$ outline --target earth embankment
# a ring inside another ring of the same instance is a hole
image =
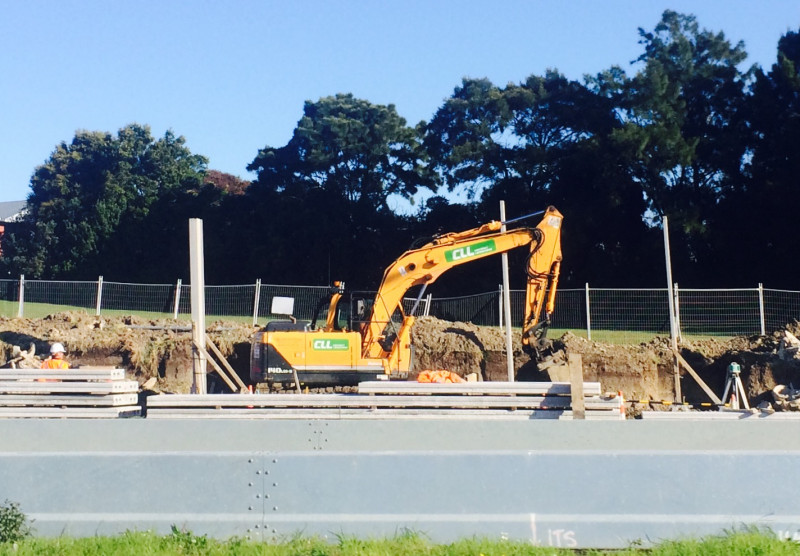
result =
[[[155,321],[134,317],[97,317],[82,313],[59,313],[42,319],[0,318],[0,365],[37,366],[53,341],[65,344],[71,365],[120,366],[142,384],[153,378],[161,391],[188,392],[191,384],[191,333],[187,324],[168,320]],[[566,354],[580,354],[582,361],[585,381],[599,381],[604,392],[623,392],[628,400],[674,400],[674,361],[668,339],[660,338],[637,345],[619,345],[596,342],[568,333],[554,341],[555,351],[564,359]],[[685,341],[680,344],[681,355],[719,397],[723,393],[729,364],[735,362],[741,365],[741,378],[752,405],[771,400],[771,389],[780,384],[800,384],[800,358],[786,355],[781,346],[782,330],[768,336],[742,337],[720,340]],[[506,380],[508,375],[504,331],[495,327],[480,327],[467,323],[443,321],[430,317],[417,319],[413,333],[416,372],[423,369],[445,369],[463,376],[474,374],[482,380]],[[208,327],[208,334],[243,380],[248,381],[249,346],[253,328],[248,325],[230,322],[213,322]],[[558,366],[539,372],[524,352],[517,337],[512,344],[514,373],[518,380],[565,380]],[[709,402],[708,397],[692,378],[681,368],[681,391],[687,403]],[[226,388],[210,373],[209,390]],[[787,324],[786,329],[796,335],[800,334],[800,323]]]

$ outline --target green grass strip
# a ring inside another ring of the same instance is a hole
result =
[[[752,555],[777,556],[800,555],[800,543],[780,539],[766,531],[748,530],[698,539],[667,541],[650,548],[639,548],[634,542],[630,548],[617,550],[561,549],[534,546],[525,542],[479,539],[466,539],[448,544],[433,544],[422,535],[414,533],[402,534],[390,539],[363,539],[342,535],[334,543],[317,537],[295,537],[276,543],[257,542],[240,539],[221,541],[173,529],[172,535],[162,536],[147,532],[129,532],[116,536],[73,539],[69,537],[45,538],[31,538],[15,543],[0,543],[0,556],[50,555],[69,556],[115,555],[122,556],[172,555],[283,556],[427,556],[489,556],[592,555],[713,556],[741,556]]]

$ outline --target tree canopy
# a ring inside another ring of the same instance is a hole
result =
[[[330,279],[349,278],[364,285],[379,279],[382,268],[391,261],[379,256],[387,244],[396,245],[394,237],[403,220],[390,209],[389,200],[393,194],[409,199],[422,188],[436,188],[437,176],[429,169],[427,152],[422,148],[416,128],[409,127],[393,106],[375,105],[346,93],[305,103],[303,115],[287,145],[278,148],[266,147],[260,151],[248,168],[258,175],[246,192],[252,211],[245,224],[245,232],[261,245],[254,247],[261,255],[251,260],[250,269],[260,271],[259,276],[281,281],[290,279],[299,283],[324,283]]]
[[[53,278],[75,278],[100,273],[115,274],[115,264],[124,259],[135,261],[140,257],[147,259],[147,244],[141,240],[151,207],[167,195],[200,187],[206,162],[204,157],[192,154],[184,145],[185,140],[169,131],[161,139],[155,140],[147,126],[133,124],[120,129],[116,136],[101,132],[78,131],[70,143],[60,143],[47,161],[34,171],[21,233],[10,233],[4,244],[4,264],[32,277]]]

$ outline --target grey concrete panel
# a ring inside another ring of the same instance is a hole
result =
[[[392,534],[401,529],[415,530],[440,540],[482,534],[497,538],[508,537],[561,546],[624,546],[635,540],[668,538],[680,534],[710,534],[745,523],[768,525],[784,530],[800,525],[800,508],[790,495],[774,499],[774,476],[780,476],[792,485],[800,473],[790,468],[798,463],[798,453],[773,454],[766,462],[761,454],[735,454],[730,452],[661,454],[650,452],[620,454],[589,451],[581,453],[490,452],[385,454],[321,454],[316,458],[287,455],[276,455],[265,494],[271,497],[265,517],[269,530],[279,537],[300,530],[328,536],[342,530],[358,534]],[[760,469],[760,476],[739,480],[742,469]],[[318,473],[321,466],[334,480],[320,480]],[[731,484],[743,485],[741,489],[730,488]],[[560,536],[562,544],[553,543]]]
[[[7,499],[20,502],[22,510],[33,518],[37,534],[47,536],[65,534],[79,536],[120,533],[128,529],[144,530],[151,529],[168,534],[172,525],[215,536],[246,535],[248,530],[261,523],[263,508],[257,495],[264,488],[257,470],[263,465],[252,454],[170,453],[71,453],[45,452],[36,454],[8,454],[0,459],[3,477],[1,490]]]
[[[280,540],[298,533],[319,534],[335,540],[337,535],[391,536],[408,528],[441,542],[477,535],[511,538],[552,546],[622,547],[641,539],[646,545],[665,538],[716,533],[745,524],[767,526],[784,537],[800,532],[800,502],[784,488],[800,482],[800,424],[796,421],[589,422],[499,421],[236,420],[158,420],[136,419],[100,421],[7,419],[0,422],[0,496],[19,503],[41,535],[79,535],[112,534],[135,528],[167,533],[172,525],[217,537],[241,536]]]
[[[254,419],[233,422],[213,419],[171,420],[127,419],[121,420],[38,420],[0,419],[0,453],[18,451],[195,451],[199,450],[228,451],[272,450],[287,451],[306,450],[313,444],[322,449],[364,451],[397,450],[553,450],[574,451],[595,450],[630,451],[717,450],[800,451],[800,422],[787,420],[685,421],[622,421],[604,422],[536,420],[525,421],[438,420],[351,420],[306,419],[286,420]]]

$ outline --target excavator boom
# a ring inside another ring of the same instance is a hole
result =
[[[455,267],[524,246],[530,246],[527,270],[526,304],[523,325],[523,345],[527,347],[540,330],[545,328],[553,311],[555,294],[562,255],[560,242],[562,215],[553,207],[548,207],[541,222],[534,228],[518,228],[501,232],[503,222],[494,221],[470,230],[438,236],[423,246],[406,252],[387,268],[374,302],[372,315],[364,339],[364,354],[370,357],[379,357],[387,352],[385,338],[387,326],[391,325],[392,314],[397,310],[402,311],[402,299],[409,290],[416,286],[426,287],[436,281],[441,275]],[[544,321],[541,314],[543,305],[545,309]]]

